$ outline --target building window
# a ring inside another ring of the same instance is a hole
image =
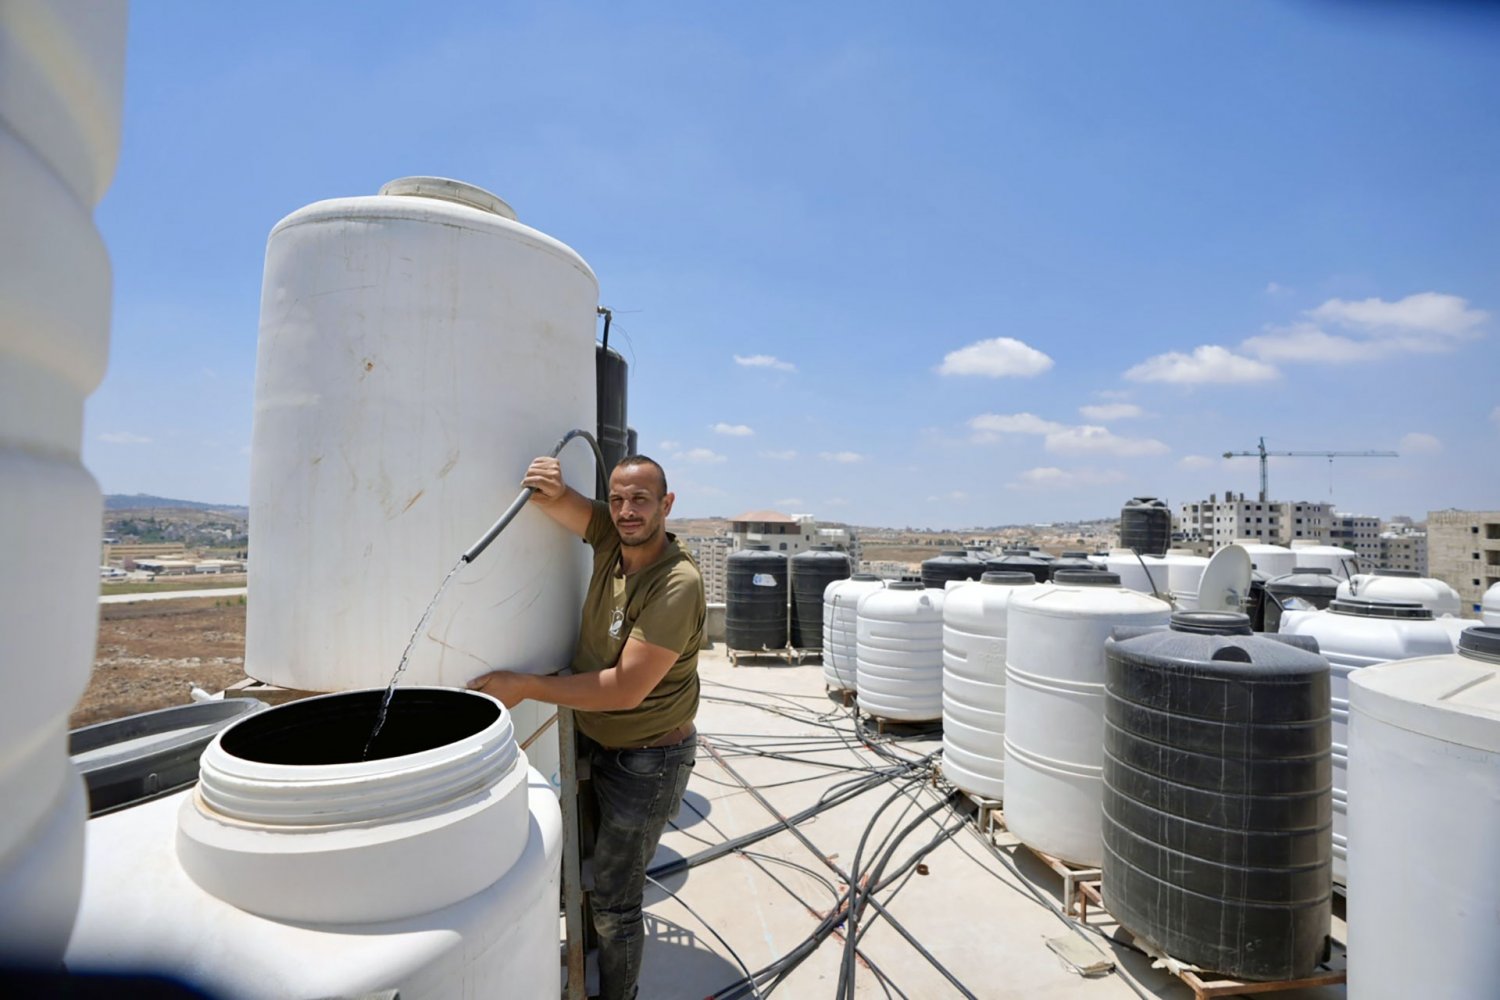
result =
[[[780,551],[786,551],[787,547],[786,543],[782,542],[779,546]]]

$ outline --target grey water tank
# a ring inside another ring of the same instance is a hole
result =
[[[782,649],[786,647],[788,636],[788,560],[784,553],[770,551],[768,545],[752,545],[728,555],[726,572],[725,644],[728,649],[745,651]]]
[[[1266,594],[1275,599],[1266,601],[1264,615],[1264,632],[1275,633],[1279,631],[1282,608],[1292,599],[1303,603],[1290,606],[1303,609],[1326,609],[1338,595],[1339,580],[1329,568],[1297,566],[1289,573],[1270,580],[1265,585]]]
[[[1034,557],[1026,550],[1006,550],[1002,556],[985,560],[984,567],[985,571],[1000,572],[1025,572],[1030,574],[1039,582],[1047,582],[1050,575],[1050,562]]]
[[[604,473],[606,477],[618,462],[630,453],[627,411],[628,364],[618,352],[601,344],[596,344],[596,375],[597,439],[605,464]]]
[[[1055,580],[1057,573],[1074,571],[1093,572],[1101,571],[1101,568],[1096,566],[1086,558],[1086,554],[1080,553],[1064,553],[1061,557],[1048,564],[1049,578]]]
[[[1177,612],[1169,630],[1126,635],[1124,630],[1106,643],[1103,892],[1121,925],[1176,958],[1236,978],[1268,980],[1308,976],[1321,960],[1330,926],[1332,838],[1330,667],[1311,642],[1251,634],[1247,615],[1228,612]]]
[[[639,454],[638,440],[638,433],[635,427],[629,427],[627,430],[627,455],[635,455]]]
[[[1164,555],[1170,546],[1171,526],[1171,512],[1164,502],[1154,497],[1137,497],[1130,500],[1122,507],[1120,522],[1121,547],[1135,550],[1138,554]]]
[[[925,588],[942,590],[947,582],[961,580],[978,580],[985,570],[985,562],[970,556],[966,550],[944,551],[938,556],[924,560],[921,564],[921,582]]]
[[[198,780],[199,759],[206,746],[227,726],[265,708],[265,703],[249,698],[227,698],[151,711],[76,729],[69,734],[69,755],[84,779],[89,798],[90,816],[98,816],[178,790]]]
[[[791,557],[789,561],[791,595],[790,616],[790,644],[793,648],[807,650],[822,650],[823,640],[824,592],[830,583],[851,577],[849,557],[831,545],[820,545]]]

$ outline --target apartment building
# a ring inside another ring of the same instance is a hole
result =
[[[1427,524],[1428,574],[1446,582],[1457,590],[1466,609],[1476,612],[1485,591],[1500,580],[1500,511],[1464,511],[1450,510],[1428,512]]]
[[[1378,517],[1340,513],[1334,512],[1330,519],[1329,543],[1354,551],[1357,555],[1360,567],[1375,567],[1381,565],[1381,525]]]
[[[1384,531],[1380,536],[1380,557],[1377,566],[1393,569],[1414,571],[1426,576],[1428,572],[1428,557],[1427,536],[1425,532],[1410,529],[1402,530]]]
[[[1332,503],[1286,502],[1253,500],[1243,493],[1227,492],[1222,498],[1212,493],[1207,500],[1182,504],[1178,510],[1174,545],[1196,551],[1205,547],[1216,550],[1238,539],[1285,545],[1298,538],[1330,542],[1335,516]],[[1371,555],[1378,551],[1378,541],[1374,541]],[[1379,524],[1375,521],[1374,534],[1378,536]]]
[[[681,539],[698,565],[705,585],[705,596],[708,603],[725,603],[727,596],[726,588],[727,560],[732,548],[732,540],[726,535],[691,536]]]
[[[751,545],[763,544],[790,557],[819,545],[830,545],[849,555],[852,568],[860,564],[861,546],[858,538],[848,528],[819,525],[815,517],[808,514],[790,515],[770,510],[759,510],[745,513],[730,519],[730,532],[725,535],[687,537],[682,540],[697,562],[704,579],[706,599],[710,603],[724,603],[727,599],[727,567],[730,554]]]

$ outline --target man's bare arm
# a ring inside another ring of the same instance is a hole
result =
[[[601,671],[564,676],[542,676],[503,671],[496,671],[474,679],[468,686],[496,697],[508,708],[527,699],[588,711],[614,711],[635,709],[666,675],[680,655],[676,651],[632,638],[627,640],[617,665]]]
[[[540,457],[533,460],[521,484],[536,490],[530,501],[563,527],[579,537],[585,536],[593,511],[592,502],[564,482],[560,462],[552,457]]]

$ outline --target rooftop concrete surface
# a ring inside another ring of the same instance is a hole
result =
[[[742,659],[736,669],[719,646],[700,655],[699,754],[682,810],[663,836],[653,867],[762,828],[811,805],[840,785],[887,770],[887,779],[797,825],[802,838],[785,829],[738,851],[662,878],[660,887],[647,885],[646,946],[640,994],[644,998],[707,998],[788,954],[806,939],[837,901],[858,854],[863,878],[887,833],[911,827],[890,853],[887,877],[935,838],[941,840],[921,861],[874,895],[887,912],[933,959],[929,960],[889,921],[867,906],[860,915],[855,997],[941,998],[965,995],[936,966],[937,962],[973,996],[984,998],[1191,998],[1191,989],[1115,938],[1118,929],[1109,916],[1092,910],[1087,928],[1060,917],[1062,880],[1003,830],[992,839],[977,829],[969,802],[950,808],[947,789],[910,764],[942,750],[938,726],[866,728],[875,749],[860,742],[853,712],[826,692],[818,660],[795,666],[772,658]],[[846,943],[840,928],[774,987],[774,994],[790,998],[835,997]],[[1065,946],[1075,961],[1112,964],[1112,971],[1084,977],[1049,948],[1049,938]],[[1288,1000],[1343,998],[1344,986],[1283,992]],[[1342,949],[1335,946],[1333,968],[1342,968]],[[1343,940],[1343,923],[1335,918],[1334,937]]]

